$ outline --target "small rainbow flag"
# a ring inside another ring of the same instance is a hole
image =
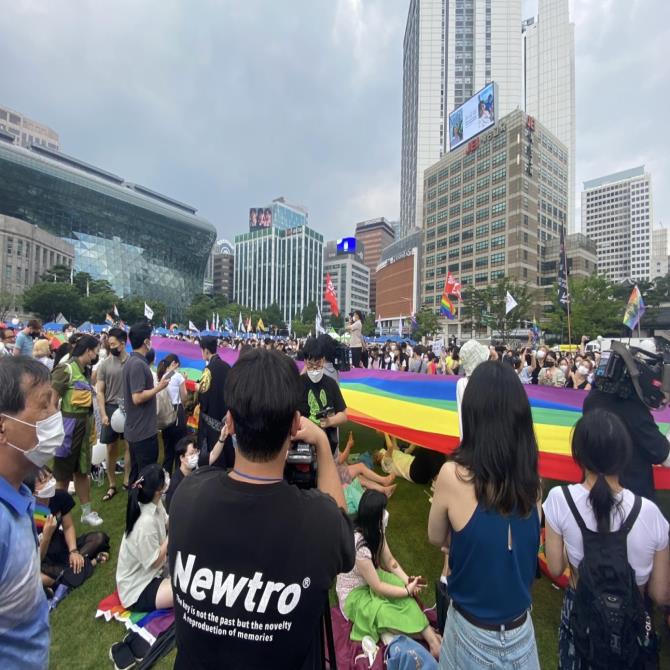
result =
[[[635,285],[630,295],[623,319],[623,322],[631,331],[635,329],[642,317],[646,309],[641,293],[637,285]]]
[[[445,285],[441,299],[440,308],[440,313],[442,316],[446,316],[449,320],[453,320],[455,317],[455,308],[453,303],[449,297],[447,291],[447,286],[448,282],[445,282]]]
[[[35,503],[33,516],[35,524],[36,530],[38,534],[42,532],[46,519],[51,513],[50,508],[46,505]]]

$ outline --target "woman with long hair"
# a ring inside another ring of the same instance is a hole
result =
[[[613,413],[603,410],[594,410],[584,415],[575,426],[572,437],[572,456],[583,472],[583,482],[567,486],[567,492],[587,528],[598,533],[608,533],[618,530],[631,513],[637,496],[620,484],[619,477],[627,465],[632,449],[631,439],[623,422]],[[555,487],[550,491],[544,504],[546,523],[545,552],[550,573],[558,578],[570,566],[570,583],[565,593],[559,630],[559,667],[563,670],[579,670],[588,666],[582,664],[575,647],[570,621],[579,576],[578,568],[584,556],[584,545],[581,531],[562,487]],[[645,592],[657,603],[668,603],[668,583],[670,577],[668,539],[669,526],[656,504],[645,498],[640,498],[641,504],[638,515],[627,535],[627,560],[635,574],[635,580],[642,596]]]
[[[420,576],[408,576],[391,553],[387,543],[385,533],[389,516],[386,509],[387,498],[383,493],[368,489],[361,498],[355,525],[356,562],[351,572],[338,575],[336,588],[341,611],[352,623],[351,640],[361,641],[367,635],[377,642],[381,633],[387,631],[422,637],[435,657],[439,654],[441,640],[430,624],[414,598],[426,584]]]
[[[129,491],[126,515],[126,527],[119,553],[116,574],[117,588],[122,605],[132,611],[150,612],[159,609],[172,607],[173,599],[172,590],[169,578],[163,577],[167,563],[167,530],[168,518],[161,500],[169,485],[165,472],[159,464],[152,464],[144,467]]]
[[[171,475],[175,458],[175,445],[187,434],[186,417],[184,406],[188,398],[185,377],[178,371],[180,361],[177,355],[170,353],[161,360],[157,367],[157,378],[160,382],[166,374],[171,374],[167,388],[163,392],[169,396],[175,414],[175,422],[162,429],[164,452],[163,468]]]
[[[461,442],[438,476],[428,523],[428,539],[448,554],[448,591],[451,599],[440,657],[440,667],[445,670],[510,667],[535,669],[540,667],[530,613],[532,584],[535,577],[540,534],[538,450],[528,398],[512,366],[489,361],[479,364],[473,371],[464,392],[461,411],[463,429]]]

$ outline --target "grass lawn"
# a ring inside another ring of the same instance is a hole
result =
[[[122,489],[112,501],[104,503],[100,500],[107,488],[93,486],[93,506],[105,520],[101,529],[110,535],[112,547],[110,562],[99,567],[89,581],[68,596],[51,615],[52,642],[50,667],[55,670],[73,670],[112,667],[107,655],[109,647],[123,636],[125,629],[122,624],[94,618],[97,602],[115,590],[115,566],[125,522],[126,496]],[[434,602],[434,583],[442,568],[442,554],[428,543],[426,529],[430,504],[427,489],[400,479],[396,492],[389,502],[390,521],[388,529],[389,544],[394,554],[409,574],[421,574],[428,580],[429,586],[424,595],[424,601],[431,606]],[[556,668],[557,648],[557,633],[562,595],[544,576],[535,582],[533,594],[533,617],[542,668]],[[356,440],[356,450],[372,450],[381,446],[381,440],[373,431],[351,424]],[[663,650],[660,667],[670,667],[670,656],[667,637],[663,634]],[[664,492],[659,497],[659,503],[666,516],[670,511],[670,496]],[[172,668],[173,654],[156,666],[161,669]],[[84,532],[79,523],[79,508],[72,512],[80,532]],[[207,532],[214,532],[216,527],[209,523]],[[346,436],[349,426],[340,433]]]

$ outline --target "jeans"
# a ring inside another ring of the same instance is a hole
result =
[[[131,484],[137,480],[141,471],[145,466],[156,463],[158,459],[159,451],[158,437],[157,434],[153,436],[138,442],[129,442],[129,446],[131,461],[131,469],[129,481]]]
[[[439,670],[486,670],[490,669],[511,670],[540,670],[533,624],[529,613],[523,625],[510,631],[492,631],[481,629],[471,624],[455,610],[452,603],[448,612],[439,661]]]

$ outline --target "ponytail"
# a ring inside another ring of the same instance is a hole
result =
[[[595,482],[589,494],[589,499],[597,524],[597,531],[601,533],[610,531],[610,523],[612,508],[620,506],[614,495],[603,474],[598,474]]]
[[[138,478],[132,485],[128,493],[126,516],[126,528],[125,535],[128,536],[132,531],[137,520],[141,514],[140,503],[146,504],[152,501],[156,493],[164,488],[165,480],[165,473],[161,466],[157,464],[150,464],[143,468]]]
[[[572,437],[572,454],[575,461],[582,469],[585,477],[587,472],[596,475],[596,480],[589,494],[589,500],[597,525],[598,532],[608,532],[611,526],[610,522],[613,509],[617,509],[623,518],[624,513],[620,501],[616,498],[605,477],[619,477],[623,472],[630,459],[632,444],[627,428],[618,416],[605,410],[597,409],[583,415],[575,426]]]

